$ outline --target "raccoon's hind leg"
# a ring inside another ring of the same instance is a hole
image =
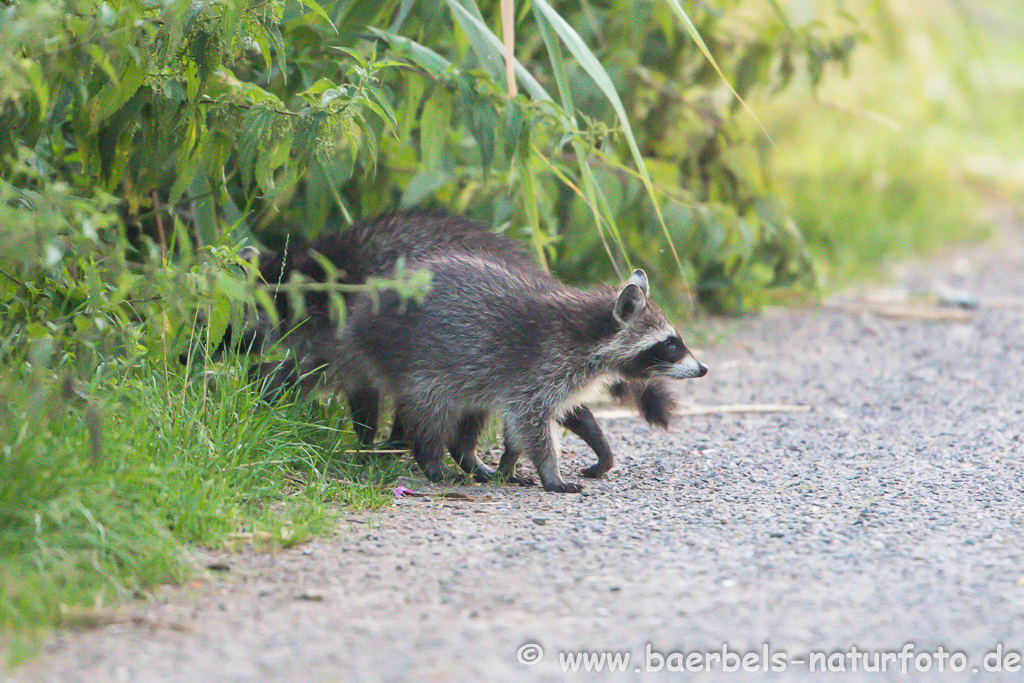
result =
[[[401,421],[397,407],[393,419],[390,434],[388,438],[387,445],[393,448],[398,447],[409,446],[410,442],[406,434],[406,431]]]
[[[504,434],[504,451],[499,462],[498,471],[501,476],[511,483],[517,484],[521,486],[531,486],[537,483],[532,477],[520,476],[517,472],[517,465],[520,454],[510,439],[507,428],[503,430]]]
[[[487,416],[483,413],[468,413],[461,418],[457,426],[456,435],[449,445],[449,451],[452,457],[465,473],[474,477],[475,481],[484,482],[492,481],[496,471],[483,463],[476,454],[477,444]]]
[[[444,451],[441,441],[433,438],[421,439],[417,438],[412,441],[412,454],[415,461],[428,480],[435,483],[443,481],[446,477],[450,478],[452,472],[443,465]]]
[[[552,430],[551,420],[534,415],[517,415],[506,413],[504,420],[506,433],[517,450],[528,454],[534,464],[543,487],[547,491],[569,493],[580,493],[583,488],[581,484],[567,483],[561,478],[558,462],[558,445]]]
[[[592,412],[586,406],[580,406],[557,421],[565,427],[581,438],[598,456],[598,462],[582,470],[583,476],[589,478],[600,478],[614,466],[614,456]]]
[[[379,393],[369,385],[361,385],[347,393],[352,424],[360,446],[364,448],[372,445],[377,432],[379,401]]]
[[[439,425],[445,425],[444,416],[430,414],[418,416],[405,405],[396,404],[396,419],[400,419],[411,442],[411,451],[415,461],[428,480],[436,483],[448,478],[452,478],[453,473],[444,464],[444,444],[446,439],[443,428],[439,429]],[[411,419],[419,416],[423,419]]]

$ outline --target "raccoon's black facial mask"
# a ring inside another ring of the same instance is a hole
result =
[[[673,335],[651,346],[624,365],[623,370],[627,375],[645,377],[660,369],[674,364],[680,361],[689,351],[678,336]]]

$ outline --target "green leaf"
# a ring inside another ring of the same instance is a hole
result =
[[[491,103],[481,98],[474,98],[472,101],[469,120],[471,130],[480,150],[482,164],[485,169],[489,168],[494,158],[495,148],[495,133],[499,125],[499,119]]]
[[[362,104],[375,113],[385,124],[389,124],[393,130],[398,127],[397,120],[394,112],[390,104],[380,91],[380,90],[374,87],[367,87],[365,91],[365,98]]]
[[[506,157],[510,160],[519,146],[526,130],[525,119],[522,106],[515,100],[511,99],[507,103],[504,118],[504,128],[505,136],[504,141]]]
[[[452,63],[436,52],[408,38],[370,26],[366,28],[369,32],[385,40],[396,50],[429,73],[436,79],[445,80],[455,69]]]
[[[247,185],[252,182],[254,165],[262,147],[267,137],[274,120],[274,111],[261,106],[253,106],[248,110],[243,118],[240,133],[240,166]]]
[[[286,60],[287,49],[278,25],[267,20],[266,33],[273,44],[275,54],[276,52],[278,70],[283,82],[287,83],[288,71]],[[269,68],[269,54],[267,58]]]
[[[503,52],[496,52],[488,42],[487,36],[492,35],[483,22],[478,8],[473,0],[463,0],[462,4],[457,0],[446,0],[453,15],[467,37],[483,67],[498,83],[504,74],[504,68],[502,60]],[[472,10],[466,8],[463,4],[468,4]]]
[[[334,24],[330,19],[325,10],[314,0],[299,0],[303,5],[309,9],[320,18],[327,22],[330,26],[334,33],[338,33],[337,29]]]
[[[472,26],[472,33],[466,30],[467,36],[471,36],[471,42],[480,59],[486,63],[487,59],[484,55],[488,52],[498,57],[497,62],[499,66],[495,78],[500,82],[504,75],[504,63],[505,53],[503,43],[487,26],[454,0],[447,0],[453,14],[463,27]],[[518,80],[535,101],[554,101],[547,92],[522,65],[518,60],[514,58],[513,67]]]
[[[306,310],[305,299],[301,290],[301,285],[309,281],[307,278],[297,271],[293,271],[289,276],[288,285],[290,285],[286,290],[288,300],[292,313],[292,320],[300,320],[306,317]]]
[[[368,2],[364,0],[337,0],[332,11],[334,23],[340,33],[347,30],[359,31],[381,23],[378,18],[382,12],[389,12],[392,8],[389,2]]]
[[[261,31],[254,31],[251,37],[252,39],[258,46],[266,68],[269,70],[271,66],[271,48],[270,50],[269,32],[265,29]]]
[[[216,242],[220,235],[220,228],[217,218],[215,202],[209,180],[205,173],[197,173],[189,190],[193,213],[193,219],[202,244],[211,244]],[[175,216],[176,234],[180,225],[184,243],[188,243],[188,232],[181,221]]]
[[[178,175],[170,189],[168,197],[171,204],[175,204],[192,183],[199,167],[207,168],[212,153],[212,149],[217,143],[214,135],[209,134],[200,135],[200,142],[198,148],[192,150],[191,154],[179,155],[176,170]]]
[[[400,208],[404,210],[418,206],[438,189],[453,180],[454,176],[450,173],[437,169],[429,169],[421,172],[414,177],[405,188],[400,201]]]
[[[111,82],[116,88],[119,84],[119,78],[109,57],[98,44],[92,43],[86,46],[86,50],[89,54],[95,64],[107,75]]]
[[[97,95],[94,104],[93,126],[95,126],[103,122],[119,110],[138,90],[144,81],[145,77],[144,69],[132,59],[127,59],[123,70],[117,82],[112,81],[106,84]]]
[[[49,106],[50,94],[48,86],[45,80],[41,65],[37,62],[29,60],[22,60],[21,65],[25,71],[31,84],[38,103],[38,120],[43,121],[49,111]]]
[[[264,193],[269,195],[273,193],[276,187],[274,179],[274,149],[261,146],[254,167],[254,173],[257,184]]]
[[[771,6],[779,18],[781,22],[790,36],[795,36],[796,34],[794,28],[787,15],[777,0],[768,0],[769,5]]]
[[[209,339],[212,342],[222,339],[224,335],[231,316],[231,302],[229,298],[219,291],[213,293],[213,299],[208,308],[208,318],[209,322],[208,331]]]
[[[293,150],[299,163],[303,163],[308,160],[315,150],[320,127],[328,118],[328,113],[320,109],[306,109],[301,112],[297,123],[294,128]]]
[[[409,73],[406,77],[406,87],[402,97],[402,108],[398,118],[397,131],[397,138],[401,141],[409,140],[412,128],[416,121],[416,117],[425,89],[425,80],[417,74]]]
[[[768,47],[762,44],[754,44],[749,46],[736,68],[736,91],[741,96],[749,93],[751,88],[759,83],[764,82],[764,77],[771,55]]]
[[[390,31],[395,32],[399,31],[404,23],[411,9],[415,2],[415,0],[401,0],[400,5],[394,16],[394,20],[389,28]]]
[[[324,92],[331,89],[337,89],[338,85],[329,79],[325,78],[319,78],[312,86],[296,94],[311,104],[316,104],[320,103],[321,98]]]
[[[449,132],[451,128],[452,106],[452,98],[444,87],[436,87],[432,95],[424,105],[420,121],[420,146],[421,160],[425,168],[435,170],[439,168],[441,156],[445,149]]]

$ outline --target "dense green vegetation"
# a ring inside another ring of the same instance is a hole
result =
[[[810,3],[664,0],[536,1],[515,6],[516,95],[509,95],[499,2],[398,0],[149,2],[13,1],[0,9],[0,312],[0,624],[7,628],[59,622],[75,605],[100,605],[191,572],[181,544],[221,544],[241,533],[271,544],[290,544],[324,530],[337,504],[379,506],[399,463],[354,456],[342,412],[317,403],[258,406],[237,359],[215,367],[176,364],[195,329],[215,340],[257,294],[233,253],[242,241],[276,245],[397,207],[443,206],[531,244],[541,261],[568,281],[607,280],[635,265],[647,269],[663,302],[678,311],[743,312],[778,298],[807,297],[894,256],[979,231],[977,190],[998,191],[1000,149],[1021,127],[1022,84],[1002,77],[1021,29],[1001,5],[962,3],[964,14],[929,13],[897,0]]]

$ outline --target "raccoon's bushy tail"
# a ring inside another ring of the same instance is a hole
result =
[[[653,378],[646,381],[619,380],[610,387],[610,393],[616,401],[635,406],[646,421],[650,424],[664,429],[668,429],[677,405],[676,399],[668,384],[657,378]]]

